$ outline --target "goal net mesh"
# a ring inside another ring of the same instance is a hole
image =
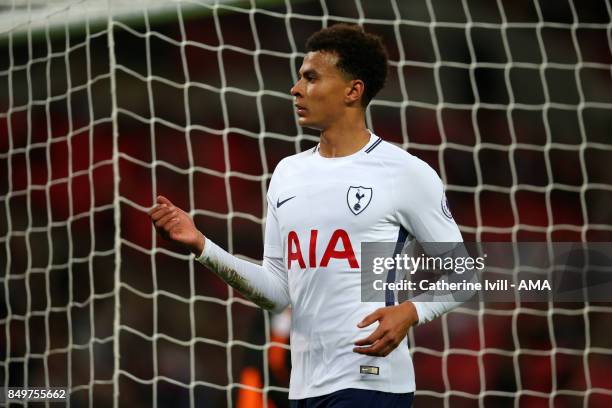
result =
[[[286,407],[289,316],[264,313],[193,261],[189,254],[157,237],[146,213],[160,193],[190,213],[203,233],[229,251],[256,262],[261,259],[267,185],[278,160],[316,145],[317,133],[298,127],[289,91],[301,62],[306,38],[317,29],[339,22],[356,23],[382,36],[390,55],[388,84],[366,110],[369,129],[429,163],[445,181],[449,203],[466,241],[612,241],[612,67],[612,7],[609,0],[383,1],[142,1],[13,0],[1,3],[0,29],[0,387],[68,387],[70,406],[187,406]],[[489,303],[477,309],[462,307],[409,333],[417,384],[415,405],[431,407],[597,407],[612,406],[612,307],[610,303]]]

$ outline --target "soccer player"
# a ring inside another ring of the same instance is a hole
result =
[[[385,83],[387,68],[386,52],[380,38],[364,32],[360,27],[340,24],[315,32],[306,43],[307,54],[299,71],[298,81],[291,89],[300,125],[320,130],[320,142],[316,147],[281,160],[274,171],[267,195],[267,219],[265,231],[263,262],[261,266],[235,257],[222,249],[196,229],[192,218],[161,195],[149,213],[160,234],[187,247],[197,256],[197,260],[262,308],[278,312],[292,305],[292,323],[290,341],[292,365],[289,398],[294,407],[410,407],[415,389],[414,371],[407,344],[401,344],[411,326],[429,321],[453,307],[456,303],[384,302],[361,302],[360,259],[362,242],[402,242],[410,238],[423,242],[461,242],[461,235],[446,205],[443,184],[433,169],[417,158],[378,137],[365,127],[365,108]]]

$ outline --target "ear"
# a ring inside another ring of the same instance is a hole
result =
[[[348,104],[360,103],[361,99],[363,98],[365,89],[365,85],[363,81],[358,79],[350,80],[346,89],[345,98],[345,102]]]

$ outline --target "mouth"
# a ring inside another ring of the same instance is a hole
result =
[[[299,116],[303,116],[305,114],[306,110],[307,109],[302,106],[297,104],[294,104],[295,108],[298,115]]]

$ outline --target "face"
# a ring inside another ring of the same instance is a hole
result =
[[[291,89],[291,94],[294,98],[294,102],[299,119],[298,121],[301,126],[322,130],[329,127],[345,113],[347,106],[352,100],[351,92],[355,81],[346,78],[336,66],[339,57],[333,53],[317,51],[308,53],[305,57],[298,73],[298,81]]]

